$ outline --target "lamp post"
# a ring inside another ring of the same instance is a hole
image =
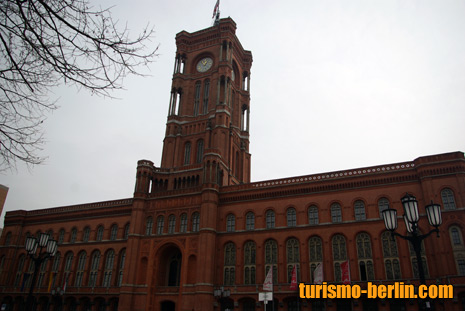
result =
[[[63,299],[64,291],[59,287],[58,286],[56,290],[54,289],[51,290],[52,297],[52,301],[55,307],[55,310],[60,311],[63,309]]]
[[[425,276],[423,264],[421,256],[421,245],[422,241],[435,232],[439,238],[439,231],[438,227],[442,224],[441,210],[441,206],[432,202],[428,205],[425,208],[429,224],[435,228],[424,234],[420,234],[418,224],[419,221],[418,202],[414,196],[407,193],[401,200],[403,206],[404,212],[403,218],[406,226],[407,231],[410,235],[404,236],[394,231],[397,229],[397,211],[391,208],[387,209],[382,212],[386,229],[391,231],[392,237],[397,236],[408,241],[412,244],[416,257],[419,275],[421,284],[425,284]],[[426,306],[429,310],[429,302],[427,302]]]
[[[38,239],[34,237],[27,237],[26,242],[25,248],[29,256],[34,263],[34,272],[27,299],[26,304],[26,310],[33,310],[34,304],[33,290],[36,282],[38,272],[43,261],[55,255],[57,250],[57,241],[52,239],[51,240],[49,235],[45,233],[41,233]],[[38,255],[36,254],[38,247],[39,249]]]
[[[214,296],[220,303],[220,310],[222,310],[222,301],[220,301],[224,298],[226,298],[230,297],[230,291],[228,288],[226,291],[222,285],[220,288],[216,289],[214,289]],[[231,309],[227,308],[226,307],[225,311],[229,311]]]

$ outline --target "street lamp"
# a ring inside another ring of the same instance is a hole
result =
[[[421,256],[421,242],[434,232],[436,232],[438,238],[439,236],[439,231],[438,227],[442,224],[441,210],[441,206],[432,202],[428,205],[425,208],[429,224],[435,228],[424,234],[420,234],[418,226],[419,219],[418,202],[414,196],[407,193],[401,200],[403,206],[404,212],[403,218],[409,235],[404,236],[394,231],[397,229],[397,211],[391,208],[387,209],[382,212],[386,229],[391,231],[392,237],[397,236],[409,241],[412,245],[415,252],[420,280],[421,284],[425,284],[425,276],[423,264]],[[427,302],[427,308],[429,308],[429,303]]]
[[[54,289],[51,290],[52,300],[55,306],[55,310],[60,311],[63,309],[63,299],[64,291],[59,287],[58,286],[56,290]]]
[[[222,303],[221,301],[223,298],[227,298],[230,297],[230,291],[228,288],[226,291],[222,285],[220,288],[214,289],[214,296],[220,303],[220,310],[223,308],[221,307]],[[227,308],[225,311],[231,310]]]
[[[57,241],[49,238],[51,237],[46,233],[41,233],[38,239],[34,237],[27,237],[26,242],[25,248],[29,256],[34,263],[34,272],[29,292],[26,303],[26,310],[33,310],[34,303],[33,292],[39,270],[42,262],[48,258],[52,257],[56,254],[57,248]],[[36,253],[38,247],[40,249],[37,255]]]

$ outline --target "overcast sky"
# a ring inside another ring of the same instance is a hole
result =
[[[333,1],[279,1],[221,0],[221,17],[232,17],[237,24],[237,35],[244,48],[251,51],[254,59],[251,71],[251,110],[250,151],[252,155],[252,181],[257,181],[414,160],[419,156],[465,150],[465,1],[451,1],[372,1],[347,0]],[[5,211],[21,209],[28,210],[132,197],[137,160],[148,159],[159,165],[168,109],[175,53],[175,34],[183,30],[192,32],[212,26],[211,16],[216,0],[200,1],[184,0],[156,1],[90,0],[94,4],[104,7],[113,6],[112,13],[123,27],[126,21],[134,36],[148,23],[156,29],[151,48],[159,45],[157,60],[145,71],[150,77],[129,77],[124,80],[126,90],[114,93],[119,99],[113,100],[96,97],[70,86],[57,88],[50,98],[58,98],[59,108],[43,123],[47,142],[41,155],[49,156],[46,163],[29,170],[20,164],[17,171],[0,175],[0,183],[10,188],[1,221]]]

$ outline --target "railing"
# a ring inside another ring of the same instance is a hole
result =
[[[384,165],[354,169],[309,175],[286,178],[264,181],[255,182],[247,184],[228,186],[223,189],[224,192],[231,192],[240,190],[270,187],[291,184],[306,183],[314,181],[315,182],[326,180],[336,179],[348,177],[364,176],[370,174],[382,174],[389,173],[393,171],[398,171],[411,169],[415,166],[413,162],[405,162],[388,165]]]
[[[20,210],[16,211],[8,212],[5,217],[22,216],[32,216],[53,214],[57,214],[65,212],[80,211],[90,209],[103,208],[119,206],[125,206],[132,205],[132,197],[127,199],[122,199],[118,200],[106,201],[84,204],[74,205],[44,209],[41,209],[29,211]]]

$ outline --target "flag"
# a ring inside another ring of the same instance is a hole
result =
[[[56,272],[50,272],[49,282],[48,287],[48,292],[50,292],[52,288],[52,286],[54,286],[56,278],[58,273]]]
[[[219,6],[220,0],[217,0],[216,4],[213,11],[213,15],[212,18],[216,18],[215,17],[219,9]]]
[[[297,278],[296,265],[294,265],[294,268],[293,268],[291,281],[290,290],[297,290]]]
[[[314,278],[313,283],[316,284],[322,284],[323,280],[323,263],[319,263],[315,269],[314,272]]]
[[[341,266],[341,277],[343,284],[350,284],[351,280],[350,279],[350,271],[349,260],[346,261],[341,263],[340,268]]]
[[[267,275],[263,284],[263,291],[273,291],[273,267],[270,267],[269,271],[268,271]]]
[[[24,290],[24,288],[29,277],[30,277],[30,273],[24,273],[23,280],[20,291],[23,292]]]

